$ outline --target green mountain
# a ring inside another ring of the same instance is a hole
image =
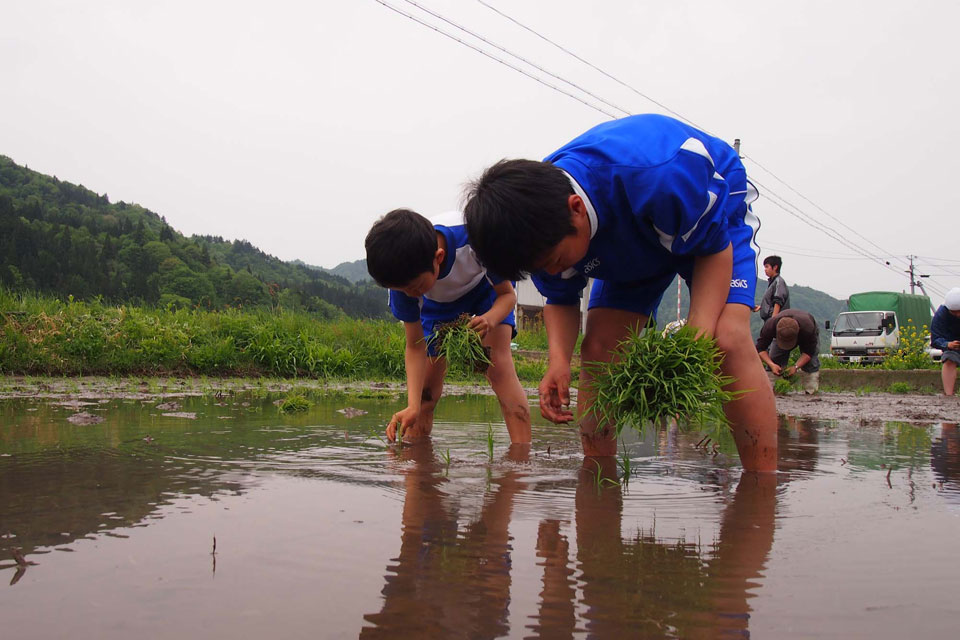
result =
[[[0,284],[13,290],[34,291],[85,299],[97,296],[111,302],[134,302],[169,306],[197,306],[214,309],[229,306],[271,306],[305,310],[323,316],[386,317],[384,290],[369,284],[355,285],[345,278],[281,260],[264,253],[245,240],[228,241],[211,235],[186,237],[169,226],[161,216],[137,204],[110,203],[108,196],[19,166],[9,158],[0,155]]]
[[[341,277],[353,284],[358,284],[363,282],[372,280],[367,270],[365,259],[348,262],[343,262],[330,269],[308,264],[299,260],[294,260],[291,264],[301,265],[311,269],[320,271]]]

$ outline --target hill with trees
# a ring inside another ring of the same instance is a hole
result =
[[[345,278],[297,264],[286,263],[257,249],[247,240],[230,241],[214,236],[185,236],[172,228],[161,216],[137,204],[111,203],[107,195],[21,167],[8,157],[0,156],[0,284],[14,291],[33,291],[80,299],[100,298],[108,302],[131,302],[179,308],[276,307],[307,311],[325,317],[386,317],[385,293],[371,284],[355,285]]]

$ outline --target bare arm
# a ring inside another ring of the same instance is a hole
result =
[[[406,345],[404,354],[408,399],[406,408],[396,413],[392,416],[387,428],[388,439],[393,440],[398,426],[405,430],[415,424],[420,412],[423,388],[427,366],[427,350],[422,326],[418,320],[414,322],[404,322],[405,339]]]
[[[728,245],[724,250],[719,253],[695,257],[690,303],[689,324],[697,328],[699,333],[713,337],[717,321],[724,306],[729,293],[732,270],[732,245]]]
[[[549,353],[549,367],[539,386],[541,415],[552,422],[570,422],[573,418],[572,412],[562,408],[569,405],[570,364],[579,331],[579,306],[557,305],[547,304],[544,309],[544,322],[547,330]]]
[[[491,308],[485,313],[471,319],[469,326],[478,331],[482,337],[492,328],[500,324],[516,306],[517,298],[513,285],[509,280],[504,280],[493,287],[497,296]]]

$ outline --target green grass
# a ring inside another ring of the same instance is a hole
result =
[[[913,385],[907,382],[901,381],[895,381],[890,384],[888,388],[888,392],[895,394],[907,394],[913,392]]]

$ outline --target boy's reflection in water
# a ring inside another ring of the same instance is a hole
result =
[[[960,430],[957,423],[945,422],[941,423],[939,439],[934,439],[931,445],[931,465],[935,477],[941,488],[954,494],[960,493]]]
[[[430,440],[400,449],[398,456],[415,463],[405,473],[405,497],[400,552],[395,566],[389,567],[383,592],[384,604],[380,613],[366,615],[364,620],[376,626],[362,628],[361,638],[398,637],[438,638],[461,637],[495,638],[507,635],[511,578],[511,550],[508,527],[512,513],[514,497],[520,486],[517,470],[509,470],[493,480],[492,494],[486,498],[479,517],[459,532],[456,497],[445,494],[441,489],[448,480],[443,474],[444,469],[435,456]],[[513,462],[528,461],[530,444],[510,446],[506,459]]]
[[[400,557],[387,575],[382,612],[368,615],[361,637],[459,637],[486,638],[512,636],[562,638],[585,633],[591,637],[718,637],[749,635],[750,591],[758,586],[774,536],[778,474],[743,474],[724,508],[716,540],[660,541],[652,531],[622,532],[623,496],[621,487],[601,480],[618,478],[615,458],[585,458],[576,484],[574,540],[568,540],[561,519],[544,519],[540,524],[535,548],[543,582],[538,609],[522,631],[508,628],[512,544],[507,533],[515,495],[522,486],[522,471],[510,470],[499,479],[478,520],[464,529],[457,539],[457,511],[445,503],[443,468],[434,458],[429,442],[401,452],[417,463],[408,473]],[[812,423],[781,423],[781,468],[806,472],[816,467],[816,431]],[[698,438],[679,433],[673,452],[687,459]],[[525,452],[513,453],[514,460],[525,460]],[[781,486],[790,474],[779,475]]]

